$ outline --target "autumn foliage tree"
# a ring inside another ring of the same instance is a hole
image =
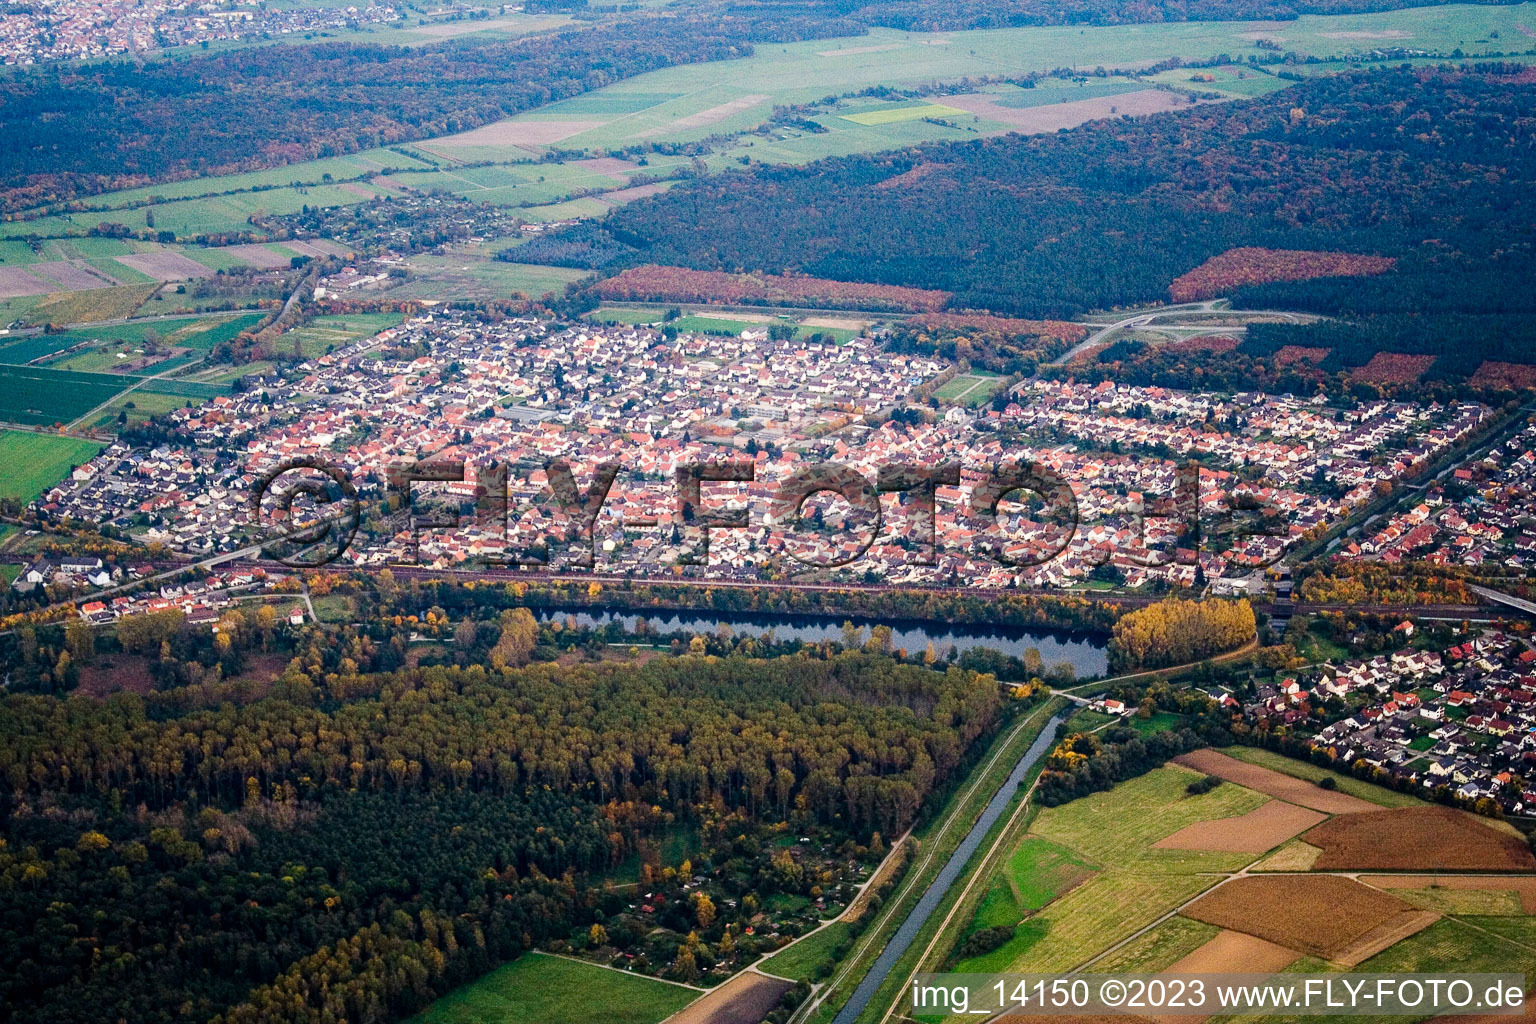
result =
[[[1124,615],[1114,626],[1111,653],[1118,666],[1129,668],[1154,668],[1188,663],[1236,648],[1256,635],[1256,620],[1249,601],[1193,600],[1171,598]]]

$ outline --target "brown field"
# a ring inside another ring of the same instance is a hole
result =
[[[1395,875],[1362,876],[1361,881],[1378,888],[1393,889],[1428,889],[1435,888],[1495,892],[1511,892],[1518,895],[1524,914],[1536,914],[1536,877],[1519,877],[1495,878],[1461,875]]]
[[[87,697],[104,697],[114,692],[127,691],[142,694],[150,693],[154,688],[154,680],[145,658],[124,654],[98,655],[93,664],[81,666],[78,684],[73,694]]]
[[[907,171],[876,183],[873,187],[878,190],[885,191],[905,186],[916,182],[935,172],[946,168],[951,165],[935,162],[921,162]]]
[[[1278,800],[1272,800],[1241,816],[1193,822],[1152,845],[1156,848],[1251,853],[1257,854],[1276,847],[1324,820],[1323,814]]]
[[[750,94],[687,116],[679,118],[665,125],[636,133],[632,138],[647,138],[709,126],[750,108],[768,99],[768,94]]]
[[[1440,919],[1441,913],[1419,909],[1398,915],[1368,932],[1332,957],[1333,961],[1347,967],[1353,967],[1403,940],[1423,930]]]
[[[162,282],[213,276],[214,272],[207,267],[179,253],[169,250],[116,257],[117,261]]]
[[[308,240],[308,244],[326,254],[336,256],[346,256],[351,254],[352,250],[346,246],[329,239],[322,239],[318,238]]]
[[[53,285],[18,268],[12,267],[0,267],[0,299],[45,294],[57,290]]]
[[[538,146],[553,143],[603,125],[604,121],[498,121],[466,132],[433,140],[429,143],[419,144],[422,148],[433,150],[473,146]]]
[[[1168,967],[1163,973],[1174,974],[1217,973],[1268,973],[1277,972],[1288,966],[1302,955],[1297,951],[1239,931],[1224,930],[1183,958]]]
[[[27,269],[33,274],[42,276],[57,282],[61,290],[81,290],[115,286],[121,284],[119,280],[88,266],[79,266],[70,262],[61,261],[33,264]]]
[[[618,205],[659,193],[667,188],[669,184],[662,182],[656,182],[607,192],[591,197],[611,205]]]
[[[1216,297],[1242,285],[1341,276],[1366,276],[1384,273],[1394,266],[1395,260],[1391,258],[1340,252],[1270,249],[1255,247],[1239,247],[1221,253],[1173,280],[1168,293],[1174,302],[1188,302]]]
[[[1340,792],[1324,790],[1314,784],[1256,765],[1252,765],[1209,749],[1202,749],[1174,758],[1175,762],[1207,774],[1213,775],[1282,800],[1328,814],[1379,812],[1383,809],[1362,799]]]
[[[278,244],[284,248],[303,256],[307,256],[312,258],[323,257],[330,254],[307,242],[299,240],[286,240]]]
[[[1006,335],[1051,336],[1067,342],[1077,342],[1088,336],[1088,329],[1083,325],[1064,321],[1046,320],[1031,320],[970,314],[926,313],[913,318],[911,322],[927,328],[991,331]]]
[[[1323,360],[1332,350],[1325,348],[1291,345],[1286,345],[1279,349],[1275,354],[1274,358],[1277,365],[1287,365],[1301,361],[1307,361],[1315,364]]]
[[[741,274],[652,265],[629,269],[594,286],[601,298],[622,301],[668,301],[737,303],[755,301],[773,304],[812,304],[896,310],[938,310],[952,297],[949,292],[854,282],[845,282],[799,275]]]
[[[771,978],[749,970],[738,975],[700,998],[669,1018],[666,1024],[757,1024],[777,1006],[784,993],[794,986],[789,982]]]
[[[595,173],[600,174],[621,182],[627,180],[628,175],[640,169],[638,165],[629,161],[612,157],[600,157],[578,160],[575,164]]]
[[[1516,390],[1536,388],[1536,366],[1495,361],[1484,361],[1470,380],[1474,386],[1485,387],[1508,387]]]
[[[1368,363],[1354,371],[1352,375],[1355,379],[1382,384],[1404,384],[1416,382],[1436,360],[1434,355],[1412,355],[1397,353],[1381,352],[1374,355]]]
[[[1536,871],[1536,858],[1522,839],[1498,830],[1469,813],[1438,806],[1391,809],[1376,809],[1370,814],[1343,814],[1311,829],[1302,838],[1323,851],[1313,867],[1317,870],[1500,871]]]
[[[1164,349],[1171,352],[1208,351],[1220,353],[1230,351],[1238,347],[1240,339],[1229,335],[1213,334],[1187,338],[1167,344]]]
[[[1109,117],[1152,114],[1187,105],[1189,101],[1177,94],[1154,88],[1110,96],[1056,103],[1024,108],[1007,107],[997,103],[994,96],[979,93],[935,98],[934,102],[954,107],[1008,125],[1011,129],[1025,134],[1044,133],[1075,127],[1092,120]]]
[[[261,269],[272,269],[288,267],[292,261],[260,244],[226,246],[223,251],[249,265]]]
[[[1213,889],[1181,912],[1188,917],[1224,928],[1241,931],[1276,944],[1330,960],[1354,946],[1371,933],[1405,914],[1422,913],[1403,901],[1344,877],[1331,875],[1270,875],[1238,877]]]

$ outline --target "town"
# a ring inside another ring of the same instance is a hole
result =
[[[1473,402],[1421,405],[1377,401],[1342,407],[1314,398],[1243,393],[1228,395],[1042,380],[1020,381],[982,407],[932,407],[919,394],[951,367],[942,358],[886,352],[879,337],[793,339],[763,326],[736,335],[522,318],[491,321],[456,313],[429,313],[297,366],[290,376],[254,378],[242,392],[168,414],[169,438],[151,447],[116,442],[37,500],[33,509],[44,521],[86,523],[190,555],[213,556],[259,542],[273,524],[251,514],[252,489],[263,475],[300,456],[323,457],[344,472],[371,507],[342,564],[423,563],[440,566],[511,563],[563,524],[547,499],[546,465],[557,458],[575,466],[583,491],[600,463],[623,466],[594,526],[599,568],[636,576],[674,576],[696,543],[679,519],[674,473],[681,466],[722,461],[751,462],[751,481],[702,485],[705,507],[748,511],[744,528],[710,531],[708,564],[686,566],[687,573],[725,579],[820,571],[819,578],[922,584],[1066,588],[1103,584],[1156,590],[1210,582],[1221,594],[1262,595],[1273,581],[1266,571],[1294,546],[1318,535],[1476,436],[1492,410]],[[936,510],[925,513],[916,494],[885,494],[879,523],[865,523],[842,496],[812,495],[795,523],[775,521],[773,500],[787,479],[809,466],[841,464],[873,483],[883,467],[959,465],[960,481],[935,487]],[[976,510],[977,489],[999,465],[1034,464],[1070,483],[1074,509],[1003,499],[994,520]],[[1177,508],[1180,466],[1198,459],[1201,520],[1248,516],[1256,522],[1231,537],[1206,529],[1197,549],[1185,547],[1190,518]],[[400,467],[466,464],[457,482],[416,484],[412,508],[374,512]],[[494,464],[509,466],[505,526],[473,513],[481,473]],[[459,529],[411,527],[434,504],[464,511]],[[784,558],[790,533],[808,523],[820,529],[814,539],[797,538],[795,559]]]

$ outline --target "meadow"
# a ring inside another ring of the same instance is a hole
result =
[[[839,921],[831,924],[770,957],[758,965],[761,970],[769,974],[794,980],[813,980],[819,967],[832,956],[836,947],[848,938],[850,929],[848,923]]]
[[[278,340],[278,345],[285,349],[297,341],[304,358],[313,358],[399,324],[403,318],[399,313],[350,314],[321,316],[302,326],[286,333]]]
[[[541,1024],[589,1024],[597,1015],[607,1024],[657,1024],[692,1001],[698,993],[682,986],[559,957],[530,953],[443,997],[412,1020],[412,1024],[484,1024],[491,1021],[537,1022]]]
[[[24,431],[0,430],[0,499],[11,500],[25,504],[56,484],[75,467],[87,461],[104,447],[101,443],[70,437],[33,433]]]
[[[535,298],[549,292],[561,293],[566,284],[588,276],[587,271],[558,267],[513,263],[464,254],[452,254],[444,256],[420,255],[411,257],[408,264],[412,276],[404,285],[391,291],[390,296],[397,298],[462,299],[490,300],[504,299],[520,295]]]
[[[972,373],[958,375],[947,382],[934,392],[934,396],[943,402],[972,408],[985,405],[1005,382],[1007,378],[993,374]]]

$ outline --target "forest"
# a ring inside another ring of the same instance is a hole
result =
[[[179,612],[133,617],[100,639],[81,627],[26,627],[4,650],[16,685],[45,691],[87,665],[148,661],[157,689],[102,699],[13,692],[0,697],[0,791],[0,1006],[28,1021],[366,1021],[407,1016],[435,997],[537,944],[688,981],[725,976],[808,925],[776,911],[764,928],[763,909],[847,893],[849,864],[873,865],[930,798],[962,774],[983,739],[1011,713],[993,676],[958,665],[929,668],[881,653],[881,642],[774,652],[751,639],[699,638],[651,660],[606,660],[606,644],[577,629],[537,625],[525,607],[477,608],[452,615],[432,600],[470,588],[394,587],[387,581],[366,599],[370,625],[292,629],[256,608],[226,612],[216,633],[187,624]],[[636,916],[624,875],[655,889],[656,916]],[[691,858],[679,863],[659,856],[660,839],[690,835]],[[786,828],[816,841],[789,850],[772,840]],[[407,651],[407,634],[435,638],[433,656]]]
[[[951,291],[951,308],[987,309],[1016,316],[1062,318],[1088,310],[1167,300],[1171,281],[1224,251],[1247,246],[1402,258],[1432,241],[1440,259],[1401,259],[1388,274],[1332,286],[1335,294],[1359,287],[1423,311],[1444,288],[1434,278],[1455,272],[1463,308],[1509,305],[1508,292],[1528,293],[1518,272],[1528,263],[1536,233],[1536,84],[1516,66],[1485,65],[1475,69],[1404,69],[1316,78],[1264,98],[1238,103],[1205,105],[1132,120],[1097,122],[1051,136],[1008,136],[821,161],[803,168],[759,166],[696,180],[615,211],[604,224],[650,262],[713,270],[744,268]],[[1314,282],[1249,289],[1299,289],[1328,287]],[[922,163],[931,173],[901,178]]]
[[[439,43],[414,47],[348,43],[265,46],[187,60],[54,64],[0,78],[0,128],[8,142],[0,151],[0,214],[110,190],[182,178],[260,169],[466,130],[661,67],[749,55],[753,41],[835,33],[841,25],[719,19],[697,15],[637,17],[606,25],[509,41]]]

